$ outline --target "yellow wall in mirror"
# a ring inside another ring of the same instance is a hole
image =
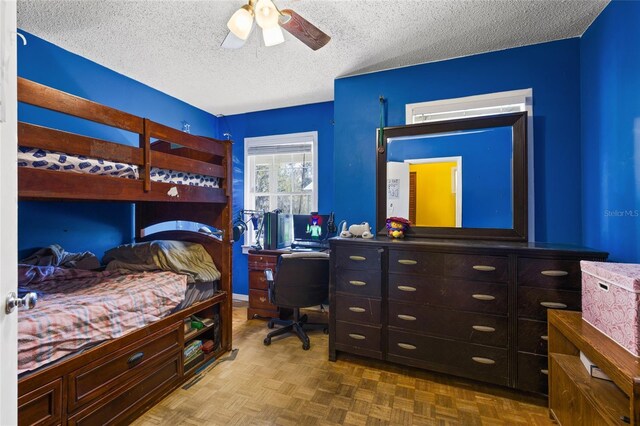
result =
[[[416,186],[415,191],[409,191],[415,195],[416,219],[415,225],[420,226],[445,227],[456,227],[456,196],[453,184],[453,171],[457,166],[457,162],[440,162],[438,163],[411,164],[409,169],[410,173],[416,173]]]

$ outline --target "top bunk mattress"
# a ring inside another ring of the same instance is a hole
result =
[[[22,147],[21,145],[18,149],[18,166],[23,167],[84,174],[88,174],[135,179],[139,179],[139,169],[137,165],[113,162],[108,160],[83,156],[73,155],[36,148]],[[173,184],[178,184],[214,188],[219,188],[219,179],[216,177],[152,167],[150,173],[151,181]]]
[[[214,283],[187,284],[187,276],[168,271],[129,273],[117,270],[100,272],[50,267],[28,267],[26,273],[38,276],[19,288],[20,292],[35,291],[39,298],[37,305],[33,310],[19,311],[18,330],[18,374],[36,369],[72,354],[85,350],[101,342],[122,336],[214,295],[217,289]]]

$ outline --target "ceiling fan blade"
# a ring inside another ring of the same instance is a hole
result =
[[[330,41],[331,37],[292,10],[290,9],[285,9],[280,12],[285,15],[284,19],[280,19],[280,26],[304,43],[313,50],[317,50],[326,45]]]
[[[245,45],[246,40],[243,40],[234,35],[230,30],[221,45],[222,48],[229,49],[236,49],[240,48]]]

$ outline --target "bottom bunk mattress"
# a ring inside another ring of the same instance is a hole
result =
[[[187,284],[187,276],[168,271],[127,273],[120,271],[105,271],[99,272],[64,268],[24,266],[19,267],[19,290],[21,294],[30,291],[38,293],[37,307],[29,311],[19,311],[18,330],[18,374],[30,371],[84,350],[104,341],[120,337],[200,301],[210,298],[217,291],[215,283],[199,283]]]
[[[135,179],[139,179],[139,170],[137,165],[119,163],[101,159],[55,152],[42,149],[25,147],[20,146],[18,150],[18,166],[38,169],[116,177]],[[219,179],[215,177],[191,173],[152,167],[150,171],[150,177],[152,181],[173,184],[180,184],[213,188],[219,188]]]

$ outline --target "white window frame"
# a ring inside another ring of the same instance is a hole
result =
[[[527,111],[527,117],[528,195],[528,235],[529,241],[535,241],[535,212],[534,163],[533,104],[533,89],[524,89],[433,101],[406,104],[406,125],[414,124],[414,116],[419,115],[432,115],[426,120],[419,121],[423,123],[441,121],[520,111]],[[517,104],[521,107],[516,108]]]
[[[267,145],[292,144],[310,142],[312,143],[312,171],[313,187],[311,201],[312,211],[318,211],[318,131],[312,131],[310,132],[305,132],[275,135],[244,138],[244,209],[250,210],[255,208],[255,200],[250,197],[251,189],[251,180],[249,175],[250,171],[248,166],[249,162],[249,151],[250,147],[263,146]],[[253,240],[252,231],[248,230],[244,236],[243,252],[247,252]]]

